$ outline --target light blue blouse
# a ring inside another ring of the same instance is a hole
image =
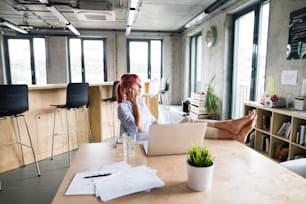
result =
[[[140,133],[138,131],[135,121],[133,107],[130,101],[124,100],[120,103],[118,105],[118,119],[119,117],[121,123],[120,128],[120,133],[127,132],[136,132],[136,137],[137,141],[148,140],[149,132],[149,126],[155,123],[155,119],[154,117],[149,110],[141,97],[137,97],[137,102],[139,106],[139,109],[144,127],[144,132]]]

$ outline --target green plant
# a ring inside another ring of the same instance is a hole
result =
[[[201,167],[208,167],[212,165],[213,163],[213,159],[211,154],[206,147],[206,146],[195,144],[197,145],[192,145],[189,151],[188,152],[189,154],[187,160],[188,164],[192,165],[190,166]]]
[[[211,84],[215,78],[215,74],[210,81],[208,85],[208,87],[206,92],[205,103],[204,105],[206,109],[209,116],[211,117],[215,115],[218,111],[220,106],[220,102],[218,97],[214,94],[214,90]]]

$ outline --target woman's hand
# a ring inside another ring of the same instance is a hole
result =
[[[144,130],[144,129],[141,116],[138,105],[137,100],[137,94],[135,90],[133,89],[128,89],[127,94],[127,100],[131,102],[133,106],[135,121],[136,125],[138,129],[138,132],[143,132]]]
[[[136,101],[136,99],[137,95],[135,91],[133,89],[129,88],[127,92],[127,100],[130,101],[133,105],[136,104],[137,99]]]

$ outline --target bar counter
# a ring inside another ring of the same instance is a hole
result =
[[[29,95],[29,111],[25,112],[25,116],[28,122],[35,152],[38,160],[42,160],[51,156],[51,146],[53,130],[54,107],[50,105],[59,104],[65,104],[66,100],[66,92],[67,84],[51,84],[49,85],[30,85],[28,93]],[[112,88],[113,82],[104,82],[89,85],[89,106],[88,108],[90,124],[94,142],[101,142],[113,136],[112,121],[111,103],[101,101],[101,99],[110,98],[112,95]],[[2,172],[22,166],[22,162],[20,149],[18,145],[8,145],[0,148],[0,172]],[[67,151],[67,141],[65,117],[65,111],[60,109],[57,115],[56,130],[56,134],[54,148],[54,155],[59,154]],[[0,120],[0,144],[13,142],[18,135],[16,122],[11,119]],[[81,109],[78,114],[79,143],[85,143],[89,142],[88,132],[84,114]],[[75,131],[75,121],[73,111],[69,115],[69,128],[71,132],[71,139],[72,149],[77,148],[77,143]],[[26,164],[34,162],[33,157],[29,148],[24,148]],[[27,132],[22,121],[20,119],[21,129],[21,133],[23,141],[28,144]],[[153,114],[158,118],[158,114],[157,101],[154,101],[154,106],[150,102],[150,107]],[[115,119],[116,135],[119,135],[119,120],[117,119],[116,106],[115,109]],[[145,83],[145,90],[147,90],[148,83]]]

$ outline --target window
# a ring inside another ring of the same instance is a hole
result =
[[[160,40],[130,40],[132,39],[128,40],[128,72],[132,73],[136,73],[141,79],[158,79],[162,78],[162,41]]]
[[[244,101],[251,100],[258,100],[263,94],[264,90],[266,54],[269,12],[269,3],[262,3],[264,4],[259,4],[240,14],[234,18],[234,26],[235,32],[234,36],[233,67],[232,94],[232,100],[231,117],[236,118],[241,117],[243,114]]]
[[[200,91],[201,79],[202,54],[202,35],[200,34],[196,35],[191,37],[190,52],[190,91],[192,92],[196,92]]]
[[[105,54],[105,39],[91,39],[69,38],[69,62],[70,72],[69,76],[71,82],[85,82],[96,83],[100,82],[107,81],[106,67]]]
[[[31,37],[23,38],[7,37],[5,41],[7,49],[5,49],[5,55],[9,57],[6,58],[7,69],[6,70],[7,84],[47,84],[46,63],[46,55],[45,38],[33,38]]]

